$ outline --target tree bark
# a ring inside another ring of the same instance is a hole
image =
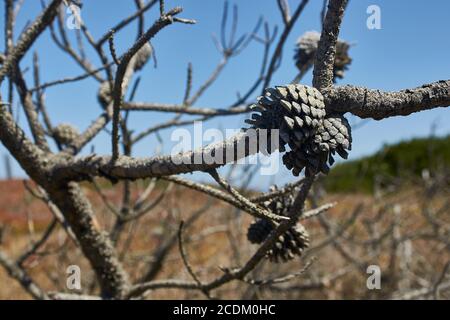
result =
[[[55,180],[50,177],[49,168],[55,160],[55,156],[48,154],[36,146],[27,138],[25,134],[14,122],[11,115],[4,107],[0,107],[0,140],[16,159],[31,178],[45,189],[52,201],[57,205],[76,236],[83,252],[98,276],[103,296],[107,298],[119,298],[123,296],[128,286],[127,276],[118,259],[115,250],[110,242],[108,237],[95,226],[92,209],[88,200],[83,194],[80,188],[76,183],[65,180]]]
[[[325,90],[324,95],[327,108],[342,113],[349,112],[362,118],[370,118],[378,120],[394,116],[406,116],[413,113],[438,107],[445,107],[450,105],[450,80],[443,80],[428,84],[412,89],[407,89],[396,92],[385,92],[361,87],[357,87],[348,85]]]
[[[106,232],[101,232],[95,222],[92,209],[90,204],[77,183],[73,182],[69,182],[55,185],[51,183],[46,189],[52,200],[58,207],[71,227],[78,240],[84,255],[89,261],[93,268],[99,281],[102,292],[102,297],[107,298],[119,298],[123,297],[129,287],[128,277],[121,264],[117,256],[114,248]]]

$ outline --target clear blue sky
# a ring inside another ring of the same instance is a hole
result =
[[[345,78],[339,84],[352,84],[387,90],[399,90],[450,77],[450,58],[449,24],[450,0],[415,1],[403,0],[351,0],[341,29],[341,38],[355,44],[350,51],[353,62]],[[191,26],[177,24],[164,29],[153,41],[158,59],[158,68],[154,69],[150,63],[141,74],[143,79],[136,100],[172,103],[180,103],[183,96],[187,62],[192,62],[194,69],[194,90],[204,81],[221,58],[211,39],[211,33],[219,33],[223,0],[166,0],[166,7],[180,5],[185,9],[181,17],[197,19],[197,25]],[[450,133],[450,110],[441,108],[406,117],[397,117],[379,122],[371,121],[361,128],[354,131],[354,142],[351,159],[372,153],[386,143],[428,135],[433,122],[437,125],[437,134],[442,135]],[[54,122],[73,122],[82,130],[100,113],[96,99],[97,83],[91,79],[74,84],[46,90],[46,101]],[[256,78],[262,56],[262,46],[255,42],[250,45],[243,54],[233,59],[214,86],[196,105],[207,107],[224,107],[235,99],[237,90],[245,91]],[[133,0],[96,0],[85,2],[81,17],[97,39],[114,23],[134,11]],[[282,66],[273,78],[272,84],[284,84],[292,80],[296,73],[292,57],[296,39],[306,31],[319,29],[319,16],[322,0],[311,0],[286,42]],[[33,47],[40,54],[43,82],[81,74],[82,70],[53,44],[47,31]],[[262,14],[272,27],[282,24],[275,0],[243,0],[231,2],[239,6],[239,18],[238,33],[249,32]],[[139,130],[166,119],[172,115],[156,113],[136,113],[131,116],[132,126]],[[34,19],[40,7],[39,0],[25,1],[16,29],[16,36],[29,20]],[[381,7],[382,30],[368,30],[366,26],[367,8],[371,3]],[[131,45],[137,31],[134,24],[117,35],[116,40],[119,53]],[[209,121],[204,127],[240,128],[244,116]],[[143,141],[137,146],[135,154],[141,156],[152,155],[155,147],[155,137]],[[93,141],[97,153],[106,153],[110,151],[109,136],[103,134]],[[157,17],[157,7],[146,14],[146,27]],[[31,54],[21,64],[22,68],[31,67]],[[162,135],[163,139],[169,140],[171,130],[165,130]],[[13,173],[19,177],[23,174],[16,164]],[[295,7],[301,0],[290,0],[291,7]],[[302,82],[310,84],[312,75],[308,75]],[[1,50],[3,50],[3,29],[0,34]],[[28,71],[27,79],[31,87],[32,80]],[[0,177],[4,176],[3,164],[0,168]],[[0,155],[7,151],[0,145]],[[24,117],[21,113],[21,124],[25,126]],[[69,35],[74,38],[75,32],[68,30]],[[3,4],[0,9],[3,24]],[[351,121],[358,122],[353,116]]]

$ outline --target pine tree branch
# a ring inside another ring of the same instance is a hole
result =
[[[370,118],[378,120],[394,116],[406,116],[411,114],[417,112],[439,107],[446,107],[450,105],[450,80],[442,80],[411,89],[407,89],[396,92],[387,92],[348,85],[325,90],[323,93],[325,98],[327,108],[340,112],[349,112],[362,118]]]
[[[327,11],[320,40],[318,46],[315,62],[313,76],[313,85],[320,91],[333,86],[333,73],[336,50],[336,44],[338,39],[340,28],[348,0],[330,0]]]

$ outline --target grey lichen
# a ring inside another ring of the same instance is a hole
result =
[[[65,146],[69,146],[70,145],[78,138],[80,134],[78,129],[72,125],[63,123],[53,129],[53,136],[57,141],[59,143]]]

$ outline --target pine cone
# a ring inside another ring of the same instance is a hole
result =
[[[334,164],[334,156],[336,152],[343,158],[347,160],[348,154],[347,150],[351,150],[351,144],[352,140],[351,133],[351,129],[345,117],[336,114],[325,118],[314,135],[309,139],[302,146],[298,146],[293,148],[283,156],[283,162],[289,170],[292,170],[294,175],[298,175],[304,168],[306,176],[311,176],[321,172],[326,174],[330,171],[330,166]]]
[[[273,213],[277,215],[284,216],[286,216],[288,212],[293,205],[295,200],[294,193],[292,192],[275,198],[268,201],[264,202],[263,206]],[[269,191],[274,192],[278,190],[278,187],[275,185],[270,187]]]
[[[67,146],[72,144],[76,139],[79,135],[79,132],[77,128],[69,124],[61,124],[59,125],[53,129],[53,136],[60,144],[65,145]]]
[[[344,41],[340,40],[338,40],[336,46],[336,51],[334,67],[334,81],[336,78],[340,78],[340,79],[344,78],[345,71],[348,70],[349,67],[352,61],[352,58],[350,57],[348,52],[350,47],[350,44]]]
[[[336,152],[344,158],[348,155],[347,150],[351,150],[351,129],[346,119],[341,115],[337,114],[327,115],[322,94],[315,88],[297,84],[266,89],[264,96],[258,98],[258,103],[251,107],[260,114],[252,114],[251,119],[245,120],[255,128],[268,129],[270,139],[270,129],[279,129],[279,148],[281,152],[286,151],[285,146],[288,145],[291,150],[283,156],[284,165],[297,177],[304,169],[307,176],[315,175],[319,172],[328,173],[329,169],[328,164],[332,165],[334,161],[333,156]]]
[[[295,51],[294,59],[296,63],[296,65],[299,70],[303,70],[305,68],[309,68],[314,62],[316,52],[318,48],[318,43],[320,39],[320,33],[313,31],[308,31],[298,38],[297,43],[297,47]]]
[[[100,104],[106,109],[108,105],[112,99],[110,87],[110,85],[108,81],[105,81],[101,83],[97,96],[97,98]]]
[[[296,48],[294,58],[296,65],[299,70],[306,70],[313,65],[319,42],[321,34],[315,31],[308,31],[298,39]],[[336,45],[336,49],[334,71],[334,81],[338,78],[343,78],[345,70],[347,70],[352,61],[351,57],[349,55],[348,51],[350,47],[350,44],[343,40],[338,39]]]
[[[297,224],[296,226],[291,228],[278,238],[278,239],[268,251],[265,256],[271,261],[277,263],[282,262],[286,262],[295,258],[295,256],[301,256],[306,248],[308,248],[310,243],[309,234],[302,224]],[[274,229],[272,222],[266,219],[259,219],[251,224],[248,230],[247,237],[250,242],[254,244],[261,244],[269,235]]]
[[[135,71],[138,71],[142,69],[150,59],[152,55],[152,48],[150,44],[146,43],[136,54],[136,60],[134,68]]]
[[[295,227],[291,228],[275,242],[275,244],[267,253],[267,258],[272,262],[278,263],[281,262],[286,262],[295,258],[295,256],[301,256],[306,248],[308,248],[310,243],[309,234],[306,230],[303,225],[297,224]]]
[[[278,239],[270,250],[266,254],[267,258],[271,261],[276,263],[289,261],[295,258],[295,256],[301,256],[303,252],[309,245],[309,235],[303,225],[297,223],[297,225],[289,229]],[[250,242],[254,244],[261,244],[269,235],[274,230],[274,226],[272,222],[266,219],[258,219],[251,224],[248,230],[247,237]],[[286,216],[294,202],[294,198],[292,194],[278,197],[264,203],[264,207],[276,214]]]
[[[273,229],[273,225],[272,224],[269,220],[265,219],[260,219],[255,221],[249,226],[247,234],[247,239],[253,244],[259,244],[263,242],[268,236]]]

